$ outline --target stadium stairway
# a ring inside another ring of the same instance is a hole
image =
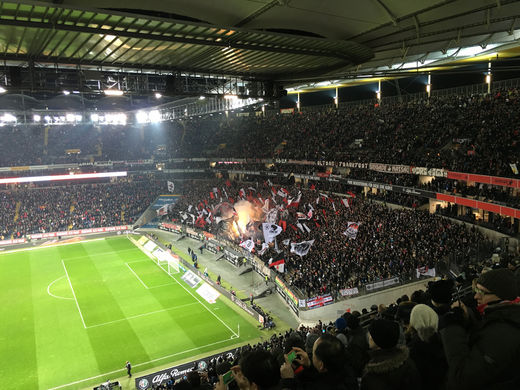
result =
[[[15,209],[14,222],[16,222],[17,221],[19,217],[19,212],[21,207],[21,203],[19,200],[16,204]]]

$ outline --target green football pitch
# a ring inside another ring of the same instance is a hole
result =
[[[170,275],[149,258],[127,238],[116,237],[0,254],[0,377],[5,389],[77,389],[125,375],[124,365],[127,360],[132,361],[134,377],[140,371],[232,346],[260,336],[260,332],[254,324],[243,316],[221,297],[213,305],[207,302],[192,288],[181,279],[182,273]]]

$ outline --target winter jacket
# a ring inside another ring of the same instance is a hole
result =
[[[310,368],[304,369],[302,373],[297,375],[296,378],[282,378],[280,384],[281,390],[358,390],[357,382],[350,367],[346,363],[344,370],[336,375],[327,372],[323,373],[319,373],[311,366]]]
[[[449,368],[448,379],[448,389],[471,390],[485,389],[490,390],[503,390],[520,389],[520,303],[505,302],[488,305],[484,311],[483,320],[471,327],[469,334],[461,324],[451,324],[440,331]]]
[[[417,334],[413,335],[408,345],[410,352],[410,358],[415,364],[420,375],[423,390],[442,390],[446,388],[446,376],[448,367],[439,333],[436,333],[426,342],[420,339]]]
[[[407,347],[399,345],[391,349],[386,350],[380,349],[370,352],[371,357],[365,368],[365,371],[361,381],[361,390],[421,390],[421,382],[419,374],[414,364],[409,358],[409,351]]]

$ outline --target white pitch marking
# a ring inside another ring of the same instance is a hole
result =
[[[190,291],[183,285],[176,280],[178,279],[176,279],[165,270],[161,267],[160,266],[158,267],[162,270],[168,275],[178,284],[193,297],[211,314],[219,321],[228,329],[238,338],[239,337],[237,333],[232,330],[225,322],[212,311],[202,302]],[[143,253],[148,254],[145,252],[138,246],[134,243]]]
[[[136,277],[146,289],[150,289],[149,288],[142,280],[137,274],[130,266],[128,263],[125,263],[125,264]]]
[[[172,286],[176,284],[177,283],[166,283],[168,284],[163,284],[155,286],[148,287],[150,288],[148,289],[158,288],[166,286]]]
[[[51,296],[55,298],[68,300],[72,300],[75,298],[67,297],[63,297],[52,294],[50,291],[51,286],[58,281],[65,277],[65,275],[63,275],[63,276],[55,280],[48,285],[47,289],[47,293]]]
[[[190,352],[198,350],[225,342],[228,342],[231,338],[204,345],[204,346],[197,347],[169,355],[159,358],[153,359],[149,361],[140,363],[133,365],[133,367],[137,367],[156,362],[162,360],[170,358],[181,354]],[[102,374],[73,382],[55,387],[54,387],[47,390],[55,390],[66,387],[81,383],[87,381],[92,380],[97,378],[111,376],[112,374],[121,373],[127,369],[119,369],[113,371]]]
[[[125,318],[94,325],[88,326],[87,329],[103,326],[132,319],[138,318],[150,315],[168,311],[175,309],[181,308],[196,304],[196,302],[186,304],[172,307],[171,308],[163,309],[147,313],[131,316]]]
[[[67,278],[72,291],[74,299],[80,315],[81,319],[82,322],[85,329],[87,328],[85,324],[85,322],[75,294],[75,292],[72,286],[67,270],[65,265],[63,259],[61,261],[66,274],[66,276]]]

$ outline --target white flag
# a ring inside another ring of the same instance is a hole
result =
[[[350,208],[349,204],[348,199],[344,198],[343,197],[342,202],[345,206],[346,208]]]
[[[425,267],[420,267],[416,269],[416,277],[419,278],[422,274],[422,276],[426,276],[435,277],[436,275],[436,273],[435,268],[428,268],[427,266]]]
[[[299,243],[291,243],[291,248],[290,252],[296,254],[300,256],[305,256],[309,251],[315,240],[311,240],[309,241],[303,241]]]
[[[157,210],[157,215],[159,216],[163,216],[167,214],[168,214],[169,208],[170,208],[170,204],[166,204]]]
[[[271,223],[262,223],[262,227],[264,236],[265,243],[269,243],[273,241],[275,237],[281,233],[283,229],[279,226],[275,224]]]
[[[240,242],[240,246],[246,249],[250,252],[254,249],[255,245],[253,241],[250,239],[245,241],[244,240],[241,244]]]
[[[167,187],[169,192],[173,193],[174,191],[174,183],[170,181],[167,181]]]
[[[290,239],[286,239],[281,242],[286,246],[288,246],[290,242]]]
[[[276,208],[272,208],[266,215],[265,218],[265,222],[273,224],[277,222],[277,219],[278,211]]]
[[[297,225],[296,226],[300,229],[302,233],[304,233],[304,229],[301,223],[299,222],[295,224]]]
[[[359,222],[347,222],[347,230],[342,233],[351,239],[356,239],[359,228],[359,226],[362,224]]]
[[[260,251],[258,251],[258,255],[262,255],[266,252],[269,247],[269,246],[266,242],[262,243],[262,247]]]

